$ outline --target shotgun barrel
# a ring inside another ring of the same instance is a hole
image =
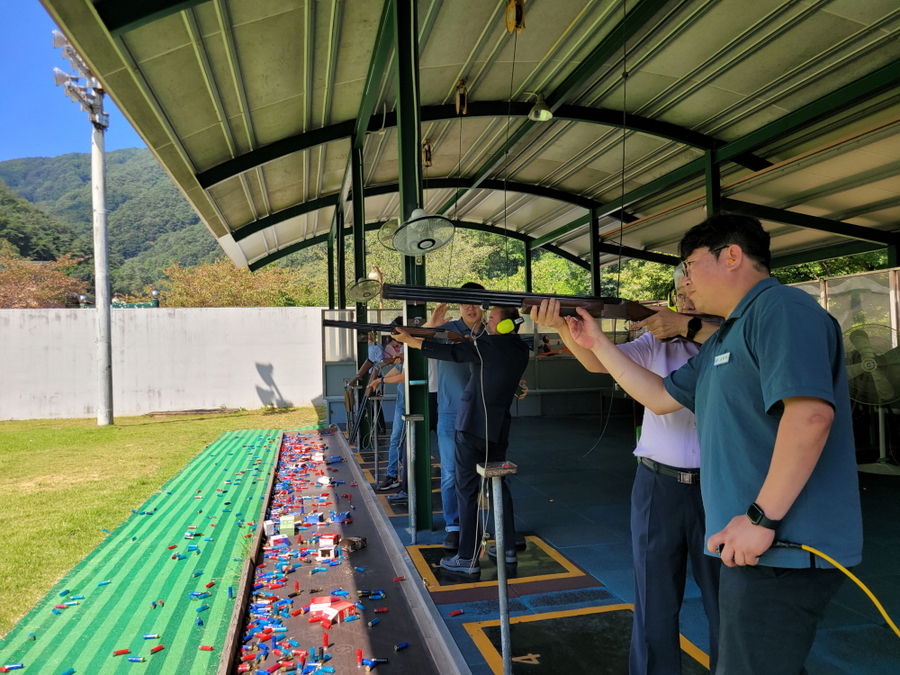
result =
[[[323,319],[322,324],[325,327],[330,327],[350,329],[369,332],[369,331],[376,332],[391,333],[397,326],[393,324],[379,324]],[[415,337],[442,339],[458,342],[468,339],[456,332],[440,328],[425,328],[413,326],[399,326]]]
[[[443,287],[429,287],[394,284],[385,284],[382,289],[383,298],[420,302],[441,302],[477,305],[485,307],[493,306],[522,308],[526,313],[545,299],[557,299],[560,303],[560,313],[564,316],[577,316],[576,307],[583,308],[596,318],[623,319],[638,321],[655,314],[654,310],[639,303],[615,297],[575,296],[497,291]]]

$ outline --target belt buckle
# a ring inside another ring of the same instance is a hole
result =
[[[677,479],[679,483],[688,484],[693,484],[694,474],[689,472],[678,471]]]

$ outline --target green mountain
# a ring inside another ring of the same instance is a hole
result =
[[[107,208],[110,266],[113,291],[134,294],[159,283],[164,268],[174,262],[189,266],[224,257],[215,240],[150,152],[145,149],[125,149],[107,153]],[[92,248],[91,166],[89,154],[74,153],[51,158],[24,158],[0,162],[0,179],[13,193],[0,192],[0,238],[8,239],[26,258],[49,259],[69,251],[88,257]],[[23,211],[23,207],[5,203],[17,197],[37,206],[44,219],[38,227],[40,216],[10,216]],[[78,277],[92,279],[92,259],[82,264]],[[4,219],[13,223],[5,226],[9,234],[4,234]]]

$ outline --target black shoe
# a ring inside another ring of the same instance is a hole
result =
[[[393,495],[386,496],[388,501],[390,504],[404,505],[408,503],[408,497],[407,493],[401,490],[401,491]]]
[[[448,550],[458,550],[459,544],[460,535],[459,531],[448,531],[445,539],[442,545],[442,548]]]
[[[505,562],[508,564],[517,564],[517,558],[516,549],[507,550],[505,554]],[[492,560],[496,561],[497,555],[496,546],[494,545],[489,546],[487,551],[488,555]]]
[[[472,559],[461,559],[458,554],[451,557],[446,557],[441,560],[440,564],[442,568],[449,571],[473,575],[480,573],[480,567],[477,561]]]
[[[400,486],[400,483],[397,477],[388,475],[375,489],[379,491],[384,491],[394,489]]]

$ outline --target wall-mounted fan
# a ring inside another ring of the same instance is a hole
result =
[[[368,303],[372,299],[378,296],[381,289],[381,285],[377,280],[371,279],[361,279],[351,285],[346,289],[347,298],[353,302],[358,303]]]
[[[397,229],[392,239],[393,248],[405,255],[415,257],[426,255],[440,248],[450,242],[454,235],[455,227],[452,221],[444,216],[427,214],[423,209],[415,209],[407,222]]]
[[[875,324],[866,324],[851,328],[844,334],[845,360],[851,399],[859,403],[877,407],[879,431],[879,459],[876,463],[858,465],[858,469],[865,472],[900,475],[900,467],[888,461],[886,448],[885,427],[885,415],[890,413],[890,404],[900,402],[900,345],[897,332],[888,326]]]
[[[393,238],[400,226],[399,219],[394,218],[387,221],[379,228],[377,235],[378,241],[386,248],[392,251],[397,251],[393,244]]]

